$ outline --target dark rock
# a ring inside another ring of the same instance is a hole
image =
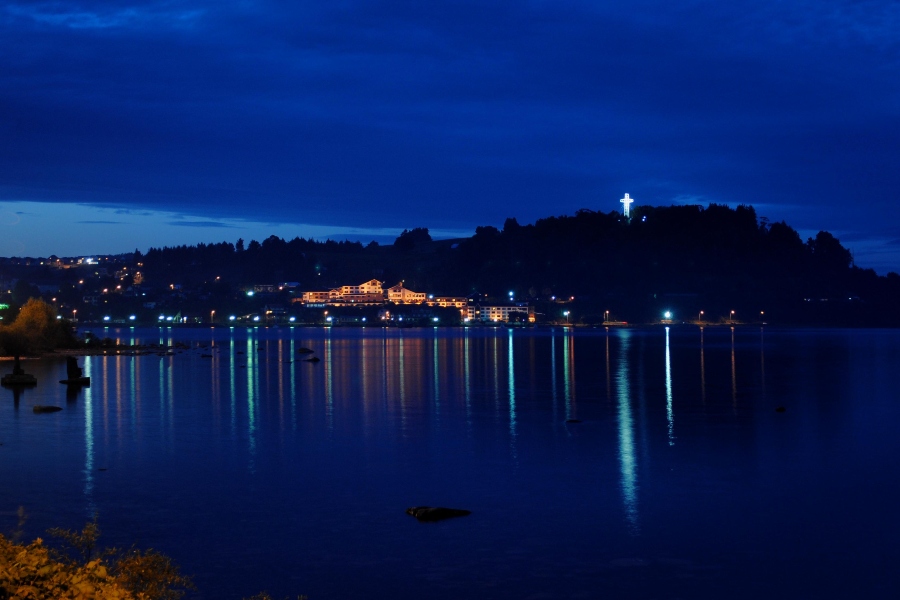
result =
[[[34,413],[49,413],[61,411],[63,408],[55,406],[39,405],[34,405],[33,410]]]
[[[304,362],[309,362],[313,363],[320,362],[320,359],[317,357],[312,357],[310,358],[304,359],[303,358]]]
[[[421,522],[432,522],[450,518],[466,516],[471,514],[471,511],[466,510],[440,507],[431,507],[424,506],[420,507],[411,507],[406,510],[407,514],[415,517]]]
[[[566,422],[568,424],[576,423],[580,423],[583,422],[579,419],[576,419],[572,418],[574,419],[567,419]]]
[[[779,413],[782,413],[786,412],[786,408],[784,406],[780,406],[776,408],[775,411]]]
[[[296,350],[296,353],[301,354],[310,354],[314,352],[313,350],[305,347],[301,347]]]

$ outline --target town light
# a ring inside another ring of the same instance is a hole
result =
[[[289,322],[293,323],[294,322],[296,321],[296,317],[292,316],[290,317],[289,318]]]
[[[129,320],[134,321],[136,320],[136,315],[130,315],[129,318]]]
[[[104,316],[103,319],[104,322],[106,322],[110,321],[110,317],[108,316]]]
[[[234,321],[236,320],[236,316],[232,315],[229,316],[229,321]]]
[[[670,320],[672,318],[672,314],[671,311],[665,311],[664,316],[664,317],[666,320]]]
[[[260,321],[260,317],[257,315],[258,316],[254,316],[252,320],[255,322],[259,322]]]
[[[329,316],[325,318],[327,322],[332,322],[333,318],[334,317]]]

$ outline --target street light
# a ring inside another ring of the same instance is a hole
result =
[[[704,313],[704,312],[702,309],[700,312],[699,310],[698,321],[701,326],[702,324],[702,317]]]
[[[734,316],[735,312],[736,311],[732,310],[730,312],[730,321],[732,325],[734,322]]]
[[[214,323],[214,316],[216,311],[215,310],[211,310],[210,317],[210,322],[211,324]]]
[[[609,322],[609,310],[606,310],[604,314],[605,314],[604,322],[607,323]]]
[[[564,311],[564,313],[563,313],[566,318],[567,326],[569,323],[569,317],[570,311]]]

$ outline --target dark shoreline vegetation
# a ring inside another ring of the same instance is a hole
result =
[[[900,326],[900,313],[893,308],[900,299],[900,276],[893,272],[883,276],[854,264],[850,251],[827,231],[805,241],[787,223],[770,223],[749,206],[730,207],[715,205],[704,206],[636,207],[629,221],[616,212],[577,211],[576,215],[544,218],[526,226],[508,218],[502,229],[480,226],[471,238],[434,241],[423,227],[403,232],[392,245],[271,238],[259,241],[156,248],[100,258],[98,262],[64,268],[62,259],[1,259],[0,280],[10,284],[4,315],[11,316],[29,297],[40,297],[57,307],[61,315],[83,323],[118,324],[156,324],[160,314],[177,315],[188,322],[225,324],[229,315],[265,314],[265,307],[281,306],[301,324],[323,324],[322,308],[305,308],[292,301],[304,290],[324,290],[376,278],[390,286],[401,280],[408,289],[439,295],[467,296],[474,302],[508,301],[509,295],[533,307],[539,322],[561,322],[566,310],[571,324],[599,324],[607,320],[634,323],[657,323],[668,310],[676,323],[703,320],[710,323],[735,321],[804,325],[855,326]],[[335,307],[330,314],[348,319],[378,315],[374,307]],[[453,309],[433,309],[443,326],[459,322],[459,312]],[[395,311],[415,319],[419,306],[394,306]],[[251,297],[245,291],[254,287],[267,288]]]

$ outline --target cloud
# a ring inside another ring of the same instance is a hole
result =
[[[173,10],[173,2],[152,2],[140,7],[132,6],[121,8],[110,7],[108,3],[98,3],[94,10],[83,8],[86,3],[64,2],[39,2],[34,4],[27,5],[19,3],[10,4],[5,7],[6,13],[12,17],[32,21],[36,24],[68,28],[76,30],[135,28],[163,24],[170,26],[183,26],[192,22],[204,15],[204,9]]]
[[[332,3],[149,1],[103,1],[13,3],[0,10],[0,140],[0,189],[28,201],[89,203],[127,210],[183,210],[200,220],[270,220],[277,223],[391,230],[414,226],[465,232],[515,216],[521,223],[582,208],[617,210],[624,191],[648,205],[686,202],[765,205],[768,218],[811,229],[849,228],[875,235],[882,223],[900,221],[900,174],[893,166],[900,151],[900,80],[889,76],[900,62],[899,5],[886,0],[820,2],[763,0],[748,6],[725,2],[638,0],[634,3],[573,1],[528,3],[347,1]],[[850,203],[866,203],[879,220],[845,207]]]
[[[185,220],[173,220],[167,222],[167,225],[183,227],[210,228],[240,228],[237,225],[213,221]]]
[[[84,224],[107,224],[116,225],[125,224],[125,221],[95,220],[84,220],[80,221],[77,221],[77,223]]]

